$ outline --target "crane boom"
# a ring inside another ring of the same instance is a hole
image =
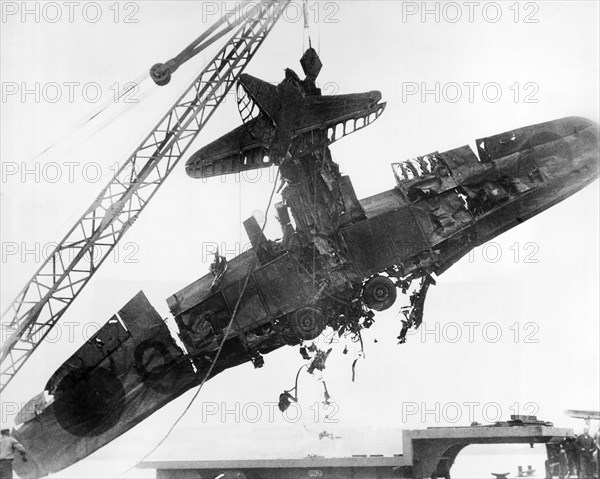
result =
[[[9,307],[5,314],[13,317],[7,327],[10,335],[0,349],[0,392],[4,389],[62,316],[154,195],[223,100],[273,27],[291,0],[263,0],[251,12],[232,37],[205,68],[127,160],[92,204],[62,240]]]

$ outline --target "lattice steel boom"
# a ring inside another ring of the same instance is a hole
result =
[[[13,315],[10,323],[3,327],[10,335],[0,349],[0,392],[4,389],[71,304],[145,207],[223,100],[273,27],[291,0],[265,0],[257,5],[245,21],[237,21],[241,26],[152,131],[125,163],[26,285],[5,313]]]

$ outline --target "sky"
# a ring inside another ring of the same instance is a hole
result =
[[[355,383],[351,378],[351,365],[360,351],[356,344],[337,342],[323,375],[335,406],[325,411],[320,382],[302,374],[296,416],[282,417],[273,407],[283,389],[290,389],[302,360],[295,348],[283,348],[265,357],[265,367],[256,371],[248,363],[210,380],[182,422],[151,459],[228,457],[234,449],[236,457],[302,457],[308,454],[391,453],[401,450],[399,429],[505,421],[511,413],[530,414],[580,431],[582,423],[564,416],[564,409],[599,409],[598,182],[477,249],[438,278],[428,297],[423,328],[402,346],[396,344],[400,325],[399,308],[409,301],[400,295],[394,308],[377,315],[374,327],[364,334],[364,357],[357,361]],[[391,162],[469,144],[479,138],[570,115],[599,119],[598,2],[412,2],[408,1],[309,2],[311,40],[324,65],[318,80],[326,95],[381,90],[387,111],[373,125],[332,145],[333,158],[351,179],[359,199],[394,187]],[[146,72],[152,64],[170,59],[210,26],[233,2],[75,2],[27,3],[3,1],[0,36],[1,130],[1,310],[7,308],[50,250],[87,208],[105,184],[215,52],[202,53],[178,70],[169,86],[158,89],[147,81],[81,128],[74,125],[113,98],[114,92]],[[248,243],[241,222],[266,208],[275,172],[204,181],[188,178],[182,165],[190,154],[241,123],[233,95],[229,96],[138,220],[67,313],[50,341],[43,343],[2,395],[1,425],[11,426],[16,407],[42,390],[49,376],[103,323],[141,289],[165,319],[169,314],[165,299],[206,273],[216,244],[230,259]],[[153,447],[188,404],[190,391],[108,446],[58,477],[97,477],[97,464],[109,462],[106,475],[126,469]],[[281,81],[286,66],[302,73],[298,61],[308,44],[298,3],[293,3],[245,71],[271,82]],[[269,238],[280,237],[279,227],[271,214],[266,232]],[[317,440],[323,430],[342,437],[335,440]],[[42,156],[35,156],[67,134],[67,138]]]

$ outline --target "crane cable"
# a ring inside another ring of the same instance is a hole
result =
[[[304,24],[303,47],[303,51],[307,50],[306,49],[305,41],[305,37],[308,36],[309,44],[309,48],[312,48],[312,41],[310,31],[309,21],[308,6],[308,0],[304,0],[303,3],[302,8]]]
[[[33,159],[35,160],[47,154],[48,152],[56,150],[60,146],[72,138],[91,122],[96,119],[100,119],[105,112],[112,106],[121,102],[121,101],[127,94],[134,95],[140,90],[142,91],[139,97],[129,100],[125,98],[119,111],[116,112],[101,124],[83,136],[74,146],[77,146],[109,125],[122,113],[140,103],[140,100],[148,96],[153,91],[141,88],[146,86],[146,81],[149,77],[147,72],[143,72],[131,81],[124,83],[122,87],[109,98],[92,111],[85,115],[76,122],[57,140],[38,153]]]
[[[118,476],[120,478],[135,468],[141,462],[145,460],[161,446],[170,435],[177,425],[187,413],[197,398],[204,385],[209,378],[219,358],[238,311],[243,296],[247,288],[250,276],[257,261],[257,256],[255,255],[246,275],[242,290],[237,300],[230,320],[226,328],[216,353],[209,368],[193,396],[183,411],[166,433],[154,447],[132,466]],[[260,233],[264,233],[268,219],[268,213],[273,201],[273,198],[277,188],[280,171],[278,168],[265,213],[264,221]]]
[[[309,44],[309,48],[312,48],[312,41],[310,29],[310,17],[308,4],[308,0],[303,0],[303,4],[302,8],[304,25],[303,52],[306,51],[306,47],[305,40],[308,36]],[[317,53],[320,54],[321,52],[321,41],[322,23],[318,19],[318,12],[315,16],[315,23],[318,23],[318,29],[317,42],[318,40]]]

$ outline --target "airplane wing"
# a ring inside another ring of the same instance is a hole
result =
[[[250,123],[250,118],[256,119],[261,114],[266,119],[270,120],[272,126],[276,127],[280,130],[288,130],[293,138],[315,129],[332,129],[329,139],[331,143],[346,135],[363,128],[377,119],[384,111],[386,104],[378,102],[382,99],[381,93],[377,91],[355,94],[323,96],[317,95],[303,98],[296,92],[290,92],[284,88],[280,91],[276,86],[252,76],[245,74],[240,77],[238,93],[238,106],[242,118],[245,123]]]
[[[239,86],[238,91],[238,107],[243,121],[247,122],[249,118],[256,118],[260,112],[264,114],[275,124],[281,105],[280,96],[278,92],[277,87],[265,81],[247,74],[242,74],[238,81]]]
[[[186,162],[186,173],[193,178],[205,178],[236,173],[249,170],[268,167],[273,164],[268,154],[267,148],[270,141],[268,135],[270,131],[269,126],[265,129],[264,124],[264,117],[260,116],[237,128],[194,153]],[[262,131],[263,137],[255,132]]]
[[[141,291],[58,369],[48,382],[46,391],[53,395],[53,400],[40,411],[20,415],[25,421],[14,433],[14,437],[26,447],[28,462],[23,462],[19,456],[14,462],[14,469],[21,478],[37,478],[63,469],[73,464],[122,434],[163,406],[201,381],[204,375],[195,373],[188,358],[173,340],[166,325]]]
[[[306,98],[306,113],[298,118],[300,122],[294,132],[296,136],[314,129],[331,129],[328,135],[330,142],[337,141],[342,137],[367,126],[378,118],[385,111],[386,103],[378,103],[381,99],[381,93],[376,91],[366,93],[328,96],[317,96]]]

